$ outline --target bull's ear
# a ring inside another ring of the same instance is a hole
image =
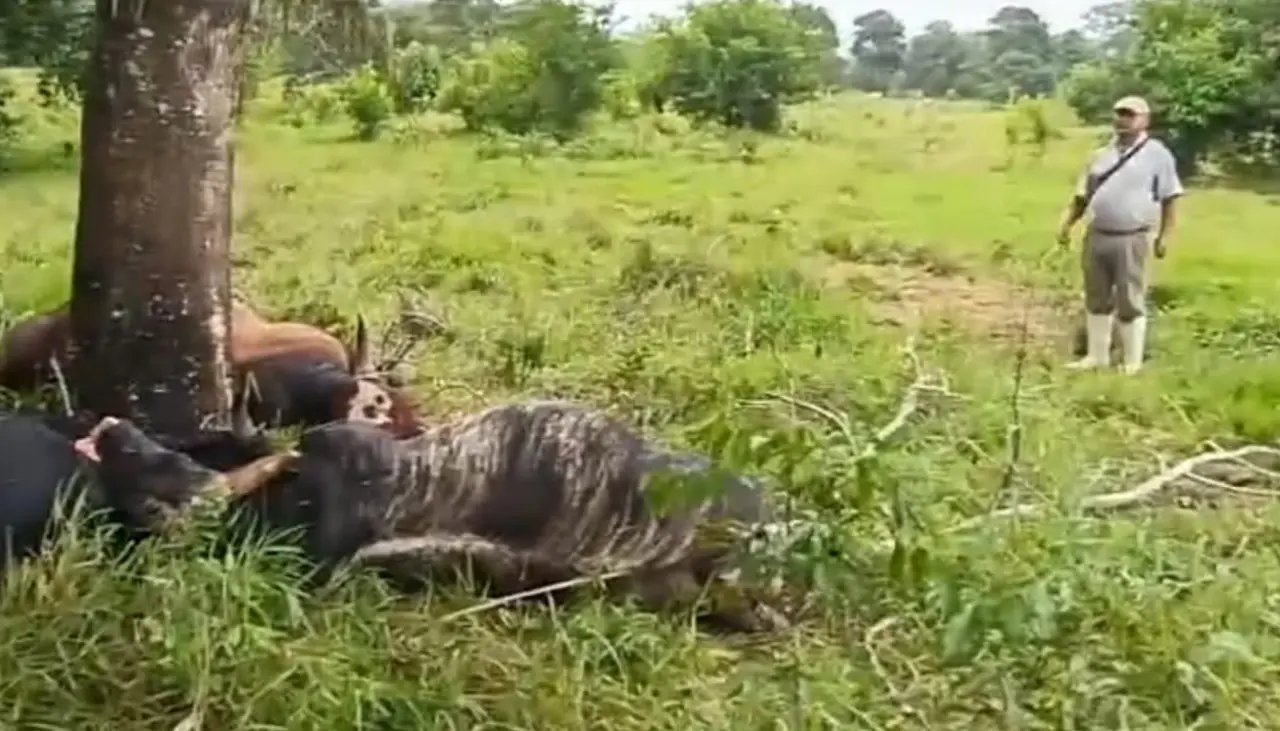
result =
[[[360,314],[357,318],[357,324],[354,345],[352,349],[350,367],[350,374],[355,375],[371,372],[372,367],[367,327],[364,317]]]

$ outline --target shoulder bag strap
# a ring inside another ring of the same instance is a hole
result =
[[[1106,181],[1116,173],[1146,145],[1151,137],[1146,137],[1126,151],[1113,165],[1091,181],[1084,197],[1084,204],[1086,208],[1096,193]]]

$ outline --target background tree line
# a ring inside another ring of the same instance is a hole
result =
[[[1189,169],[1212,153],[1231,163],[1274,165],[1280,152],[1280,0],[1118,0],[1093,7],[1076,27],[1055,34],[1032,9],[1012,4],[998,10],[982,30],[964,31],[938,20],[912,36],[890,10],[878,10],[856,17],[844,48],[838,26],[820,4],[776,0],[710,0],[626,34],[618,31],[613,11],[564,0],[431,0],[381,6],[368,0],[328,0],[308,3],[266,3],[258,19],[242,96],[251,98],[260,79],[285,73],[299,99],[315,83],[339,81],[338,98],[318,105],[347,109],[364,136],[376,136],[386,119],[432,107],[461,115],[469,128],[571,137],[598,111],[620,116],[668,110],[699,120],[768,131],[780,128],[783,104],[844,87],[893,95],[982,100],[1000,105],[1024,96],[1062,96],[1086,121],[1102,121],[1114,97],[1140,92],[1158,105],[1158,126]],[[92,22],[93,0],[12,0],[0,9],[0,54],[5,65],[40,67],[43,91],[49,99],[79,99]],[[0,89],[0,128],[17,124]]]
[[[1181,163],[1190,171],[1211,152],[1227,163],[1266,167],[1280,162],[1280,45],[1280,0],[1123,0],[1096,5],[1083,16],[1081,27],[1054,34],[1032,9],[1011,4],[998,10],[982,30],[962,32],[943,20],[930,24],[919,34],[908,38],[902,23],[888,10],[877,10],[855,18],[849,85],[868,91],[1004,101],[1020,96],[1060,95],[1086,122],[1104,121],[1117,97],[1135,92],[1151,99],[1157,110],[1157,128],[1177,151]]]

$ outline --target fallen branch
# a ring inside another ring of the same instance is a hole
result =
[[[878,429],[862,447],[854,458],[854,462],[866,462],[877,456],[884,445],[895,437],[909,424],[911,419],[920,409],[922,394],[935,393],[953,397],[958,396],[950,390],[946,377],[927,373],[914,349],[912,340],[903,345],[903,353],[912,365],[915,375],[913,382],[906,389],[896,411],[891,419]],[[848,414],[786,394],[775,392],[768,392],[765,399],[751,400],[743,403],[748,406],[771,407],[780,404],[818,417],[835,429],[850,447],[856,447],[860,441],[855,433],[853,421]]]
[[[630,570],[618,570],[598,575],[583,576],[493,598],[447,614],[438,619],[442,623],[504,607],[527,599],[593,583],[609,581],[624,577],[629,574]]]
[[[1131,489],[1087,497],[1081,503],[1081,511],[1095,513],[1119,511],[1140,505],[1161,494],[1172,491],[1183,479],[1216,490],[1256,496],[1280,497],[1280,492],[1249,489],[1200,474],[1196,471],[1206,467],[1233,464],[1266,479],[1276,474],[1273,470],[1249,462],[1248,457],[1267,456],[1280,461],[1280,448],[1263,445],[1252,445],[1229,451],[1212,451],[1186,459],[1146,480]],[[967,530],[997,519],[1042,517],[1053,505],[1042,503],[1033,505],[1015,505],[964,521],[947,530],[948,534]]]
[[[864,634],[862,643],[873,670],[885,685],[891,696],[895,701],[900,699],[902,694],[884,667],[875,648],[875,644],[879,634],[891,628],[899,622],[900,616],[889,616],[872,625]]]

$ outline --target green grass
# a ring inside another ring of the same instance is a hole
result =
[[[818,546],[801,555],[822,592],[816,617],[785,638],[747,643],[698,636],[684,623],[605,605],[558,612],[497,610],[445,621],[443,615],[477,601],[466,594],[395,598],[365,576],[312,596],[291,587],[288,558],[255,552],[221,560],[157,549],[130,569],[106,571],[94,539],[73,535],[0,594],[0,729],[170,729],[196,707],[210,729],[913,729],[1248,729],[1280,724],[1280,610],[1271,587],[1280,582],[1274,508],[1238,504],[1203,512],[1167,510],[1088,521],[1063,512],[951,534],[945,528],[1012,498],[1058,504],[1132,483],[1212,437],[1225,443],[1274,437],[1280,256],[1271,246],[1280,219],[1277,198],[1239,189],[1196,187],[1185,201],[1182,224],[1157,275],[1163,310],[1153,325],[1155,359],[1141,377],[1067,375],[1060,367],[1078,307],[1075,254],[1047,256],[1062,206],[1100,130],[1064,128],[1043,159],[1006,150],[1003,111],[844,97],[794,111],[795,131],[777,140],[676,130],[670,120],[644,119],[607,128],[558,153],[456,135],[437,118],[402,124],[382,142],[355,143],[345,122],[293,128],[272,98],[260,100],[240,135],[235,282],[268,314],[350,323],[359,310],[378,322],[391,315],[396,288],[421,289],[447,317],[454,337],[430,342],[415,363],[415,385],[436,418],[522,397],[565,397],[615,412],[653,434],[713,453],[735,467],[778,476],[789,492],[837,526],[838,560]],[[58,163],[76,128],[69,115],[41,112],[15,172],[0,178],[0,287],[10,316],[54,304],[66,297],[77,188],[73,158]],[[890,418],[913,374],[901,351],[915,304],[925,305],[912,343],[923,364],[946,374],[955,396],[932,396],[896,443],[857,476],[825,424],[788,426],[806,415],[750,405],[774,391],[848,413],[860,440]],[[1031,320],[1020,389],[1021,463],[1004,496],[1021,314]],[[907,551],[884,550],[895,533]]]

